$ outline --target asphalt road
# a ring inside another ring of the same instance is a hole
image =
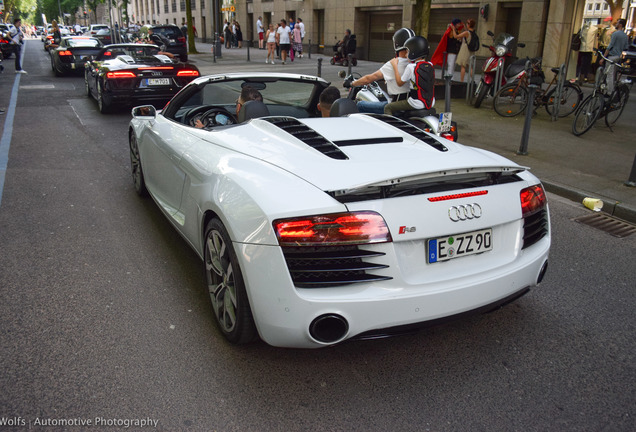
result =
[[[28,42],[24,67],[30,74],[21,76],[0,214],[0,430],[124,430],[177,431],[482,431],[632,431],[636,429],[635,292],[636,236],[620,239],[572,220],[588,212],[579,205],[550,194],[553,236],[550,266],[544,283],[516,302],[496,312],[459,321],[398,338],[349,343],[321,350],[278,349],[260,343],[239,347],[228,345],[216,328],[208,302],[201,262],[164,218],[151,200],[137,198],[131,183],[126,135],[129,112],[103,116],[84,94],[82,77],[54,78],[40,43]],[[10,66],[0,78],[0,106],[8,105],[15,77]],[[153,421],[143,428],[133,422]]]

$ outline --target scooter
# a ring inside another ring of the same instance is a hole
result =
[[[422,116],[413,115],[418,111],[404,111],[402,115],[395,115],[400,118],[425,131],[449,140],[456,142],[458,137],[457,128],[457,123],[452,120],[452,116],[451,112],[436,114],[435,109],[431,109],[428,115]],[[350,83],[361,76],[359,73],[353,73],[347,76],[345,71],[339,71],[340,78],[344,78],[345,86],[349,88],[347,98],[355,101],[382,102],[390,102],[391,98],[376,81],[370,83],[362,86],[356,87],[351,86]]]
[[[492,94],[498,74],[500,77],[500,87],[519,78],[524,71],[525,60],[522,60],[521,67],[517,68],[517,72],[508,77],[504,73],[505,61],[512,57],[512,51],[515,46],[522,47],[526,45],[522,43],[516,43],[515,37],[506,33],[501,33],[495,38],[493,32],[489,31],[486,33],[493,38],[493,45],[482,44],[483,47],[491,49],[491,57],[486,60],[483,69],[482,77],[475,91],[473,104],[476,109],[480,107],[487,94]]]

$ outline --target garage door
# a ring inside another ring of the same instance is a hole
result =
[[[388,12],[373,12],[369,14],[369,41],[368,60],[373,61],[382,62],[386,61],[394,56],[394,49],[392,39],[393,34],[402,26],[402,13]]]

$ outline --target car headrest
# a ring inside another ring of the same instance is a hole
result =
[[[350,99],[344,98],[340,98],[334,101],[330,109],[330,117],[338,117],[345,116],[349,114],[358,113],[359,111],[355,101]]]
[[[266,105],[261,101],[251,100],[242,105],[239,111],[238,115],[238,119],[239,123],[241,123],[251,119],[269,116],[270,114],[268,109]]]

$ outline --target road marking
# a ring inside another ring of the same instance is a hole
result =
[[[42,85],[28,85],[20,86],[20,89],[28,90],[37,89],[35,90],[50,89],[54,89],[55,87],[55,85],[51,84],[46,84]]]
[[[11,94],[9,107],[7,108],[6,115],[2,137],[0,139],[0,206],[2,201],[3,191],[8,161],[9,150],[12,136],[15,113],[17,102],[20,81],[22,74],[16,74],[14,83]],[[27,44],[24,44],[23,48],[21,51],[21,64],[23,64],[24,56]]]

